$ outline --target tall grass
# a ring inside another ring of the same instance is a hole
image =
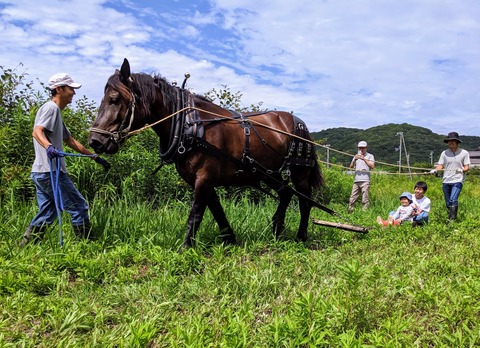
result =
[[[270,219],[276,207],[274,199],[264,198],[254,204],[243,195],[232,200],[227,192],[222,202],[239,241],[237,246],[222,246],[212,214],[207,213],[199,231],[196,248],[178,254],[177,249],[183,241],[190,201],[177,197],[144,203],[126,194],[116,200],[104,200],[101,191],[90,203],[92,222],[97,241],[76,241],[66,216],[64,220],[65,248],[58,246],[57,226],[52,227],[44,242],[19,249],[17,244],[25,227],[36,212],[35,203],[6,198],[1,204],[0,221],[0,347],[206,347],[354,347],[358,346],[385,347],[422,346],[471,347],[480,345],[479,267],[480,249],[477,228],[479,206],[478,179],[470,175],[460,197],[459,222],[447,224],[440,179],[433,177],[374,176],[371,191],[372,206],[365,212],[359,209],[349,216],[345,210],[353,178],[333,169],[325,173],[329,187],[323,194],[330,207],[339,212],[340,217],[333,217],[318,209],[312,211],[312,218],[350,223],[372,227],[367,236],[310,224],[308,243],[293,243],[299,219],[296,202],[292,203],[287,215],[287,240],[275,240],[271,233]],[[399,205],[398,196],[403,191],[412,191],[415,180],[425,179],[429,186],[427,194],[432,200],[431,224],[422,228],[400,227],[386,229],[374,226],[376,215],[385,215]]]

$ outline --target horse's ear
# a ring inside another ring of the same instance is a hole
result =
[[[130,79],[131,74],[130,67],[128,60],[125,58],[120,70],[121,79],[124,81],[129,81]]]

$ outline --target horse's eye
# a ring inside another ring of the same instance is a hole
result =
[[[118,102],[118,97],[111,97],[109,100],[109,104],[112,105],[117,104]]]

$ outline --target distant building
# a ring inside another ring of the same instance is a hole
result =
[[[468,150],[470,157],[471,163],[470,167],[473,168],[480,168],[480,147],[475,150],[469,151]]]

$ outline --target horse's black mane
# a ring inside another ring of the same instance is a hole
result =
[[[159,74],[155,74],[153,77],[155,83],[161,87],[162,93],[163,95],[164,91],[169,94],[171,88],[176,89],[178,92],[181,88],[168,82],[165,77],[164,77]],[[196,94],[188,90],[186,91],[194,96],[194,97],[208,102],[212,102],[213,101],[209,98],[205,96]],[[173,93],[171,94],[175,94],[177,93]]]
[[[163,98],[163,104],[165,107],[173,112],[178,108],[177,102],[181,92],[181,88],[168,82],[165,77],[164,77],[159,74],[150,75],[145,73],[133,73],[132,77],[134,81],[134,94],[139,97],[137,100],[137,106],[145,116],[150,117],[150,103],[157,98],[156,87],[160,88],[161,94]],[[123,98],[130,99],[131,97],[131,93],[126,85],[122,82],[119,74],[114,74],[109,79],[105,88],[110,86],[121,93]],[[191,93],[194,97],[208,102],[212,102],[208,97],[195,94],[187,90],[187,93]]]

